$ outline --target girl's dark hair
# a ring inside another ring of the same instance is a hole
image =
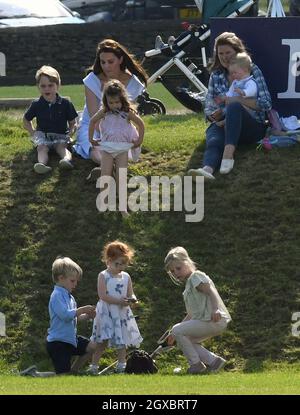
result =
[[[88,70],[88,72],[94,72],[95,75],[98,75],[103,72],[100,61],[100,53],[113,53],[119,60],[122,56],[123,58],[120,68],[123,72],[127,69],[132,74],[136,75],[142,83],[143,82],[146,86],[148,77],[145,71],[135,58],[126,48],[116,41],[112,39],[106,39],[97,44],[96,54],[94,64]]]
[[[107,98],[108,96],[113,97],[119,97],[122,104],[121,110],[125,112],[129,112],[131,108],[131,106],[125,87],[120,81],[116,80],[111,80],[105,84],[103,91],[103,100],[102,98],[104,111],[106,112],[110,111]]]
[[[226,45],[232,47],[236,52],[237,53],[246,52],[246,48],[242,40],[238,37],[237,37],[235,33],[231,32],[224,32],[218,36],[215,40],[213,55],[212,62],[209,68],[211,72],[215,70],[224,70],[226,69],[222,66],[218,56],[218,47]]]

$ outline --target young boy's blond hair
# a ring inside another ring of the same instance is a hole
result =
[[[52,266],[52,278],[55,283],[59,281],[58,280],[59,276],[63,276],[65,278],[69,276],[73,276],[76,275],[79,281],[82,277],[83,272],[80,266],[71,259],[72,258],[66,257],[57,257],[53,263]]]
[[[42,67],[37,70],[35,77],[37,85],[38,85],[42,76],[44,76],[48,77],[50,81],[55,83],[58,87],[61,85],[61,81],[60,76],[57,70],[51,66],[43,65]]]

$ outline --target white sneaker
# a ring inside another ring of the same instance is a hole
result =
[[[96,365],[91,364],[90,366],[89,364],[89,368],[86,371],[87,374],[90,375],[98,375],[98,366]]]
[[[207,368],[203,362],[199,361],[198,363],[194,364],[193,364],[187,369],[187,373],[190,374],[203,374],[205,373]]]
[[[161,49],[166,46],[162,39],[160,35],[157,35],[155,41],[155,49]]]
[[[51,167],[46,165],[42,163],[35,163],[34,166],[34,171],[39,174],[45,174],[51,171],[52,169]]]
[[[188,170],[188,175],[191,175],[193,177],[199,176],[203,176],[206,179],[213,180],[216,178],[212,175],[214,174],[209,173],[209,172],[202,168],[197,168],[199,169],[192,169]]]
[[[36,377],[37,368],[34,364],[33,366],[31,366],[24,370],[19,373],[21,377],[22,376],[27,376]]]
[[[62,170],[69,170],[73,169],[73,165],[70,160],[69,160],[65,158],[59,161],[59,168]]]
[[[222,159],[220,170],[220,173],[223,174],[227,174],[233,169],[234,163],[234,159]]]
[[[171,47],[174,45],[175,41],[176,40],[174,36],[170,35],[172,36],[169,36],[168,41],[168,45]]]
[[[218,356],[208,368],[208,371],[211,372],[218,372],[225,366],[226,362],[226,360]]]

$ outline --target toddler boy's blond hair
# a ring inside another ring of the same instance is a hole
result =
[[[50,81],[56,83],[59,87],[61,84],[61,79],[59,74],[57,70],[51,66],[43,65],[42,67],[38,69],[35,76],[36,82],[38,85],[42,76],[46,76],[48,77]]]
[[[80,266],[71,259],[72,258],[66,257],[59,257],[57,258],[56,258],[52,265],[52,278],[54,282],[58,282],[59,275],[60,276],[66,277],[76,275],[79,281],[82,277],[83,272]]]

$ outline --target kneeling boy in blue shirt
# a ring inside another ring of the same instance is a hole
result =
[[[47,343],[47,350],[49,355],[52,360],[56,374],[78,373],[78,371],[89,358],[95,349],[95,344],[91,342],[86,338],[77,335],[77,319],[82,320],[94,319],[95,315],[95,306],[89,305],[77,308],[77,304],[71,293],[76,287],[78,282],[82,276],[82,270],[80,266],[71,259],[67,257],[59,257],[53,262],[52,269],[52,276],[55,286],[50,298],[49,304],[50,326],[48,330]],[[71,359],[74,354],[78,356],[71,367]]]

